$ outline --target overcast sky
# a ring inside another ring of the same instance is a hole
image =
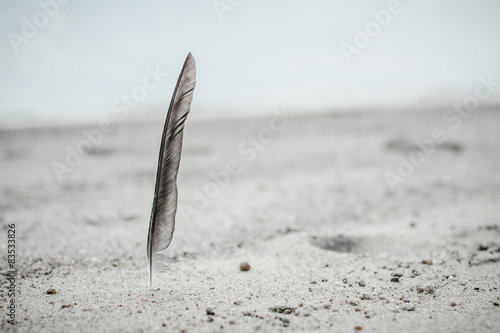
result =
[[[159,77],[159,86],[152,88],[154,81],[149,81],[147,96],[133,103],[132,112],[137,115],[150,111],[166,111],[179,71],[189,50],[197,59],[198,79],[192,110],[199,114],[231,113],[235,115],[271,112],[274,108],[285,106],[298,112],[337,111],[356,109],[427,107],[452,105],[473,93],[479,77],[491,75],[500,82],[500,2],[496,0],[401,0],[399,7],[386,0],[318,0],[314,1],[296,0],[203,0],[151,1],[111,0],[65,0],[54,9],[54,0],[30,1],[0,1],[0,119],[26,118],[97,118],[113,112],[113,107],[124,103],[121,96],[140,92],[145,77],[158,68],[170,75]],[[357,27],[364,31],[367,26],[372,29],[364,46],[355,40]],[[391,13],[389,17],[381,15],[385,27],[376,22],[373,13]],[[486,103],[500,103],[500,88]],[[345,49],[352,51],[346,58]]]

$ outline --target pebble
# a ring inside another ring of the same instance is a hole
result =
[[[434,294],[434,288],[430,286],[428,286],[424,288],[419,286],[418,288],[417,286],[417,292],[420,294],[424,293],[429,294]]]
[[[312,288],[308,288],[308,289],[311,293],[313,290]]]
[[[362,327],[361,326],[358,326],[354,327],[354,329],[360,331],[358,330],[362,330]]]
[[[56,294],[57,293],[55,289],[48,289],[46,292],[46,294]]]
[[[422,260],[422,264],[431,265],[433,264],[432,260],[428,259],[426,260]]]
[[[244,314],[242,315],[247,316],[252,316],[251,312],[250,311],[246,311],[242,313]]]
[[[290,321],[288,319],[284,318],[281,318],[280,316],[279,320],[282,321],[284,327],[288,327],[290,325]]]
[[[68,305],[62,305],[61,308],[67,308],[71,306],[70,304]]]
[[[364,287],[366,286],[366,283],[362,280],[358,282],[359,286]]]
[[[450,306],[451,305],[453,307],[457,306],[456,305],[456,303],[455,302],[451,302]]]
[[[393,277],[391,280],[391,282],[396,282],[396,283],[400,282],[399,277]]]
[[[242,304],[242,301],[238,300],[237,300],[233,303],[238,306]]]
[[[277,313],[284,313],[289,314],[295,311],[294,310],[294,309],[290,307],[286,306],[278,306],[268,309],[272,312]]]
[[[242,262],[240,265],[240,271],[248,271],[250,270],[250,266],[248,262]]]
[[[426,286],[424,290],[425,293],[428,294],[434,294],[435,290],[435,288],[431,286]]]
[[[215,315],[215,314],[212,308],[211,307],[207,307],[206,310],[206,314],[209,315],[213,315],[211,316]]]
[[[356,306],[358,305],[358,302],[356,301],[350,301],[349,303],[351,304],[349,305]]]
[[[214,321],[213,316],[212,318],[211,316],[207,318],[207,322],[213,322]]]
[[[331,304],[325,304],[324,307],[326,309],[330,309],[331,308]]]
[[[404,310],[409,311],[414,311],[415,309],[415,305],[410,305],[408,306],[403,308]]]
[[[489,247],[486,245],[481,245],[483,244],[479,245],[478,250],[479,251],[487,251]]]
[[[291,314],[292,312],[292,310],[290,309],[286,309],[282,312],[285,314]]]

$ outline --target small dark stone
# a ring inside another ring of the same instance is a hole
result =
[[[276,306],[269,309],[271,312],[280,313],[285,313],[286,310],[287,314],[291,314],[290,313],[295,311],[295,309],[287,306]]]
[[[211,316],[215,315],[215,314],[212,308],[211,307],[207,307],[206,310],[206,314],[209,315],[213,315]]]
[[[279,320],[282,321],[284,327],[288,327],[290,324],[290,320],[285,318],[281,318],[280,316]]]
[[[426,286],[425,289],[425,293],[430,294],[434,294],[435,290],[435,288],[431,286]]]
[[[248,271],[250,270],[250,266],[248,262],[242,262],[240,265],[240,271]]]
[[[55,289],[48,289],[46,292],[46,294],[56,294],[57,293]]]
[[[364,287],[366,286],[366,284],[363,280],[358,282],[359,286]]]
[[[408,306],[403,308],[403,310],[410,311],[414,311],[415,309],[415,305],[410,305]]]
[[[391,282],[396,282],[396,283],[400,282],[400,281],[399,277],[393,277],[391,280]]]
[[[434,294],[435,288],[431,286],[426,286],[425,288],[418,286],[416,289],[418,293]]]

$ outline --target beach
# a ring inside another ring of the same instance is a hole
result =
[[[445,110],[420,110],[396,112],[361,112],[309,115],[281,109],[264,117],[200,119],[194,115],[186,121],[182,158],[178,178],[179,202],[174,236],[168,252],[178,261],[166,273],[155,275],[152,290],[149,285],[146,244],[164,116],[107,123],[102,121],[74,125],[0,129],[1,253],[0,330],[4,332],[325,332],[337,331],[388,332],[500,332],[500,218],[497,210],[500,196],[500,112],[496,108],[479,110],[454,121],[444,116]],[[15,230],[15,279],[8,279],[8,230]],[[13,298],[15,326],[8,322]],[[240,271],[240,263],[249,263],[250,270]],[[15,297],[8,296],[14,283]]]

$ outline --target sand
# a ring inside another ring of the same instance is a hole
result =
[[[202,120],[192,116],[187,122],[178,184],[180,205],[170,254],[178,259],[169,272],[156,276],[150,290],[146,254],[146,242],[163,119],[119,123],[69,167],[66,162],[67,150],[86,140],[82,130],[92,131],[100,126],[96,123],[60,128],[4,129],[0,131],[1,249],[0,330],[24,332],[308,332],[312,331],[413,332],[500,332],[500,225],[498,206],[500,191],[500,111],[478,110],[459,124],[443,120],[443,111],[327,115],[248,119]],[[8,224],[16,224],[16,326],[8,323],[7,241]],[[442,129],[445,136],[426,156],[414,141],[427,142],[435,129]],[[59,178],[52,166],[71,168]],[[424,156],[417,166],[401,166]],[[241,262],[249,262],[249,271],[240,271]]]

